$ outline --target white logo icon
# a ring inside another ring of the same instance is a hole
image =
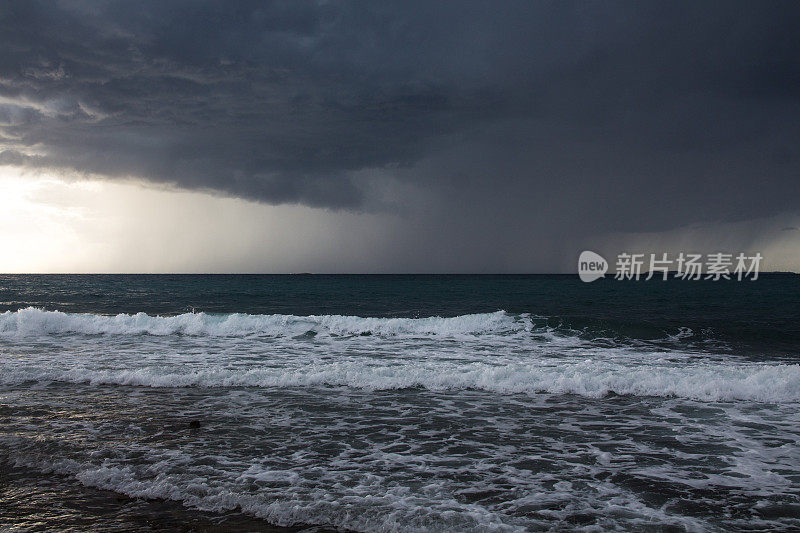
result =
[[[588,250],[582,252],[579,257],[578,264],[578,271],[580,279],[585,282],[591,282],[603,277],[608,269],[608,263],[603,257],[596,253]]]

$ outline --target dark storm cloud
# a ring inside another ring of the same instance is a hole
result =
[[[657,230],[697,220],[759,217],[797,207],[800,127],[800,8],[793,2],[726,3],[402,2],[393,3],[225,2],[3,2],[0,16],[0,164],[67,169],[110,176],[133,176],[186,188],[209,190],[269,202],[364,210],[382,179],[393,179],[424,192],[428,221],[457,236],[460,227],[490,234],[500,227],[547,225],[568,238],[590,231]],[[368,185],[360,175],[368,169],[373,177]]]

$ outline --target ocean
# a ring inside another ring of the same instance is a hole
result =
[[[0,530],[270,530],[441,531],[620,530],[707,531],[799,529],[800,513],[800,275],[762,274],[757,281],[598,281],[588,284],[571,275],[0,275]]]

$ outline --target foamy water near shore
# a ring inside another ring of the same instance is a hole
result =
[[[240,512],[278,525],[313,524],[362,530],[515,530],[549,527],[565,519],[574,526],[629,527],[674,526],[700,530],[756,524],[793,524],[800,472],[799,438],[800,366],[782,361],[752,361],[723,347],[711,353],[694,345],[688,328],[652,341],[613,337],[542,325],[541,316],[503,312],[419,318],[184,313],[176,316],[75,314],[27,308],[0,314],[0,340],[4,348],[0,378],[9,419],[0,440],[3,459],[19,470],[65,476],[91,488],[114,491],[134,498],[163,499],[206,512]],[[187,429],[188,420],[202,421],[198,428]],[[724,510],[720,516],[707,511],[716,505]]]

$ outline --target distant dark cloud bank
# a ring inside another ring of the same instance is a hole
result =
[[[800,198],[800,4],[793,2],[169,2],[5,1],[0,8],[0,164],[82,172],[114,178],[133,177],[184,188],[206,190],[272,204],[290,203],[357,212],[414,212],[443,239],[483,242],[494,254],[516,240],[543,239],[553,245],[594,232],[661,231],[696,222],[744,220],[797,209]]]

